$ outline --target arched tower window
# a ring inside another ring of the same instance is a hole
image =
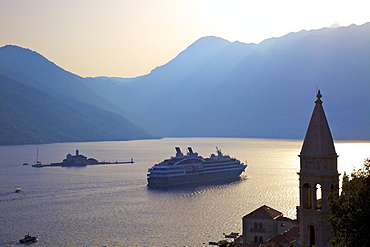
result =
[[[261,223],[259,223],[259,228],[263,228],[263,224]]]
[[[315,234],[316,236],[315,231],[315,227],[312,225],[309,226],[309,231],[310,245],[314,245],[316,244],[315,241],[316,237]]]
[[[315,209],[321,209],[322,203],[322,186],[320,184],[316,184],[315,187],[315,201],[314,199],[315,205]]]
[[[307,183],[303,185],[303,207],[307,209],[313,208],[312,207],[312,190],[311,186]]]
[[[258,242],[258,236],[254,236],[254,242]]]
[[[259,238],[259,242],[262,243],[263,243],[263,237],[261,235]]]
[[[254,222],[254,228],[258,228],[258,226],[257,222]]]

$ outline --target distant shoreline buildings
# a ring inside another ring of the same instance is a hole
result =
[[[242,220],[243,228],[242,235],[235,239],[235,247],[309,247],[313,246],[322,247],[328,247],[330,240],[334,237],[334,233],[327,219],[331,214],[328,199],[329,193],[333,191],[339,193],[339,174],[337,168],[337,155],[329,126],[323,109],[320,90],[319,89],[316,98],[315,105],[304,140],[300,154],[300,172],[298,172],[300,183],[300,204],[297,208],[297,219],[294,220],[284,217],[282,213],[272,208],[265,205],[244,216]]]

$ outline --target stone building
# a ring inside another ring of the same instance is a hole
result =
[[[331,215],[331,211],[328,202],[328,197],[331,191],[339,192],[339,174],[337,170],[337,157],[331,133],[322,105],[320,89],[317,94],[317,99],[305,137],[300,154],[300,170],[299,174],[300,186],[300,204],[297,211],[300,224],[300,246],[305,247],[312,246],[323,247],[328,245],[334,234],[327,219]]]
[[[67,158],[63,160],[62,165],[68,166],[66,165],[82,166],[86,166],[88,161],[86,156],[80,154],[78,149],[77,151],[76,149],[76,154],[74,155],[69,154],[65,157]]]
[[[261,247],[273,246],[294,247],[298,246],[303,247],[328,247],[330,240],[334,237],[334,233],[327,219],[331,214],[328,199],[329,194],[333,191],[339,193],[339,174],[337,170],[337,157],[330,129],[323,109],[320,90],[318,89],[317,98],[304,140],[300,154],[300,172],[298,173],[300,184],[300,204],[297,208],[297,218],[299,222],[299,226],[294,226],[295,221],[283,217],[282,213],[266,206],[263,206],[247,215],[243,217],[243,231],[242,235],[236,242],[236,246]],[[290,224],[284,225],[283,219]],[[283,225],[288,229],[282,229]]]
[[[288,218],[284,217],[282,213],[270,207],[263,205],[263,206],[244,216],[242,220],[243,228],[243,233],[242,237],[244,245],[246,246],[249,244],[263,244],[267,243],[270,238],[291,228],[297,225],[297,222]]]

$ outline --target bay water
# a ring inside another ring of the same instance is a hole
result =
[[[0,146],[0,246],[19,246],[18,240],[28,233],[38,236],[39,240],[31,246],[207,246],[209,242],[223,240],[223,233],[237,232],[241,233],[243,216],[264,204],[282,212],[286,217],[296,218],[296,207],[299,203],[299,182],[297,172],[299,172],[299,157],[302,141],[286,140],[232,138],[166,138],[162,139],[110,142],[66,143],[38,145]],[[146,170],[156,163],[175,155],[175,146],[180,146],[184,153],[189,145],[204,158],[215,152],[217,146],[224,153],[249,164],[239,181],[228,183],[216,183],[164,189],[147,189]],[[338,156],[338,171],[350,173],[354,169],[362,167],[364,159],[370,157],[370,142],[335,142]],[[37,147],[39,151],[38,159],[43,163],[61,162],[68,153],[74,154],[77,148],[84,156],[95,158],[100,161],[128,161],[133,157],[135,164],[115,164],[80,167],[49,167],[37,168],[30,166],[35,162]],[[16,188],[22,188],[22,193],[15,193]],[[22,165],[25,161],[30,165]]]

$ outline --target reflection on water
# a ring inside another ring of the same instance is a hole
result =
[[[1,212],[0,239],[0,246],[16,245],[21,237],[28,232],[39,237],[39,241],[32,246],[89,246],[164,246],[200,246],[211,241],[217,241],[223,238],[222,232],[241,232],[241,220],[243,216],[264,204],[268,205],[282,212],[288,217],[295,218],[296,214],[295,208],[298,204],[298,186],[299,154],[302,141],[231,138],[168,138],[160,140],[148,140],[120,142],[70,143],[39,145],[39,158],[43,163],[60,162],[67,154],[79,149],[81,154],[101,160],[110,161],[135,159],[135,164],[118,164],[81,167],[52,167],[36,168],[21,165],[26,162],[32,164],[35,158],[37,146],[30,145],[20,146],[0,147],[0,208]],[[234,182],[196,185],[158,190],[147,189],[146,178],[147,169],[154,164],[175,154],[174,146],[179,146],[183,149],[190,146],[203,157],[216,152],[215,147],[221,148],[224,153],[248,163],[248,167],[240,180]],[[361,167],[364,159],[370,156],[370,143],[354,143],[338,142],[335,147],[338,154],[338,169],[340,173],[352,171],[353,166]],[[14,193],[16,188],[22,188],[22,193]]]

